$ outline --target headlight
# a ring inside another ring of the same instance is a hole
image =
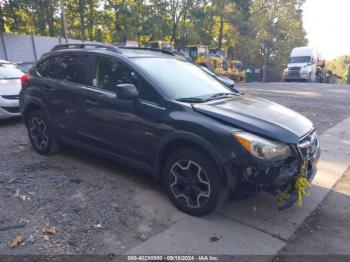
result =
[[[268,140],[251,134],[245,133],[234,134],[234,136],[241,145],[254,156],[260,159],[271,160],[275,160],[284,159],[292,155],[292,152],[289,145],[281,143]]]
[[[302,73],[310,73],[312,69],[310,68],[312,67],[307,66],[302,69]]]

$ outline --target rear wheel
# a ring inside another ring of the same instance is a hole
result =
[[[40,154],[45,155],[53,154],[59,151],[60,146],[54,135],[52,128],[51,128],[47,119],[41,110],[34,110],[29,114],[27,122],[28,133],[29,139],[34,149]]]
[[[181,149],[170,156],[166,162],[163,171],[163,183],[169,197],[175,206],[182,211],[190,215],[201,216],[211,213],[226,199],[228,190],[226,185],[224,186],[218,169],[213,161],[204,154],[198,151],[190,149]]]

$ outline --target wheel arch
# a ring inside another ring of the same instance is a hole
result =
[[[47,116],[49,116],[48,112],[45,106],[39,101],[33,99],[27,103],[23,109],[22,115],[23,121],[26,127],[27,125],[27,119],[30,113],[35,110],[41,110],[46,116],[50,123],[51,125],[51,119]]]
[[[160,180],[162,176],[162,172],[165,162],[170,155],[177,150],[184,148],[192,148],[206,154],[209,158],[213,160],[219,171],[221,176],[224,178],[224,182],[231,185],[231,180],[227,174],[224,161],[216,149],[216,148],[203,138],[199,136],[189,133],[178,133],[170,136],[161,144],[157,151],[157,156],[154,175],[156,180]]]

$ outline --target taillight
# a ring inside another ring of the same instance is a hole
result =
[[[29,75],[27,74],[26,74],[22,76],[21,79],[21,85],[24,86],[28,84],[29,79]]]

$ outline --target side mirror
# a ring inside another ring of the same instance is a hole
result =
[[[116,93],[118,98],[123,99],[131,99],[129,100],[135,99],[139,97],[139,94],[137,89],[135,85],[133,84],[120,84],[118,85],[117,86]]]

